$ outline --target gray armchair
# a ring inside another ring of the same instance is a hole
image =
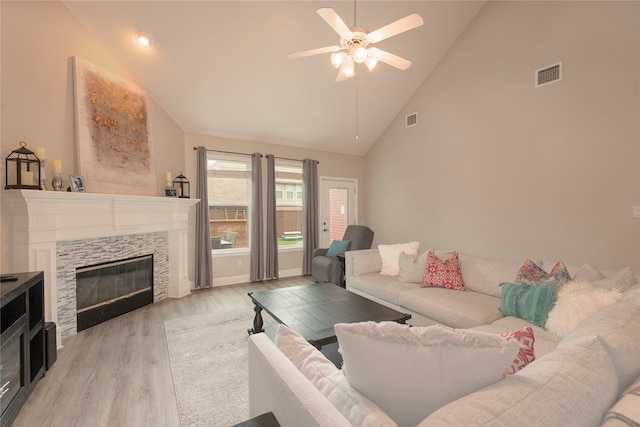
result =
[[[326,256],[328,248],[319,248],[314,251],[314,255],[311,266],[312,276],[316,282],[329,282],[340,285],[342,284],[342,278],[344,274],[344,265],[337,255],[330,257]],[[350,242],[346,250],[355,250],[370,249],[373,241],[374,233],[369,227],[358,225],[349,225],[346,229],[342,240],[349,240]]]

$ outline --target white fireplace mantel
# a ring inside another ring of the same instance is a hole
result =
[[[3,215],[11,218],[13,261],[13,271],[44,271],[45,281],[45,318],[57,322],[56,242],[159,232],[167,232],[169,245],[169,297],[180,298],[190,293],[192,286],[189,276],[191,262],[188,242],[189,220],[189,210],[200,200],[181,198],[117,195],[70,192],[60,192],[29,190],[2,190]]]

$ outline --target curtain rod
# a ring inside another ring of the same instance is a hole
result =
[[[244,155],[251,156],[251,154],[236,152],[220,150],[210,149],[204,149],[207,151],[223,153],[228,154]],[[274,156],[274,158],[275,158],[283,160],[298,161],[302,162],[304,160],[289,158]],[[194,151],[198,149],[198,147],[193,147]],[[317,161],[315,161],[319,164],[321,162]],[[261,153],[261,157],[265,157],[262,155]]]
[[[298,161],[303,162],[303,160],[290,158],[275,156],[274,154],[274,158],[283,160]],[[315,162],[318,164],[321,162],[317,161]]]
[[[252,154],[237,152],[220,150],[210,149],[204,149],[207,151],[223,153],[227,154],[244,155],[248,156],[252,156]],[[193,147],[193,150],[195,151],[199,148],[197,147]],[[262,157],[263,157],[262,153],[261,156]]]

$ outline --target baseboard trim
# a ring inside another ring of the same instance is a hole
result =
[[[235,276],[231,276],[215,278],[213,280],[212,287],[225,286],[236,284],[246,283],[250,282],[250,275],[237,275]],[[300,268],[292,269],[280,270],[279,275],[280,278],[300,276],[302,275],[302,269]]]

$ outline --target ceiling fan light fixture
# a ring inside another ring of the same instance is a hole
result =
[[[366,65],[370,72],[374,69],[378,61],[376,58],[368,57],[365,61],[365,65]]]
[[[363,46],[358,46],[353,50],[352,54],[355,62],[357,63],[361,63],[365,62],[368,56],[367,49]]]
[[[151,35],[145,32],[141,32],[137,34],[136,35],[136,39],[137,43],[143,47],[150,47],[153,42],[153,39]]]
[[[332,64],[335,68],[339,68],[344,62],[346,58],[346,54],[343,52],[336,52],[331,54],[331,60]]]
[[[353,59],[350,55],[347,55],[346,61],[343,64],[340,70],[341,73],[346,77],[353,77],[355,74],[355,65]]]

